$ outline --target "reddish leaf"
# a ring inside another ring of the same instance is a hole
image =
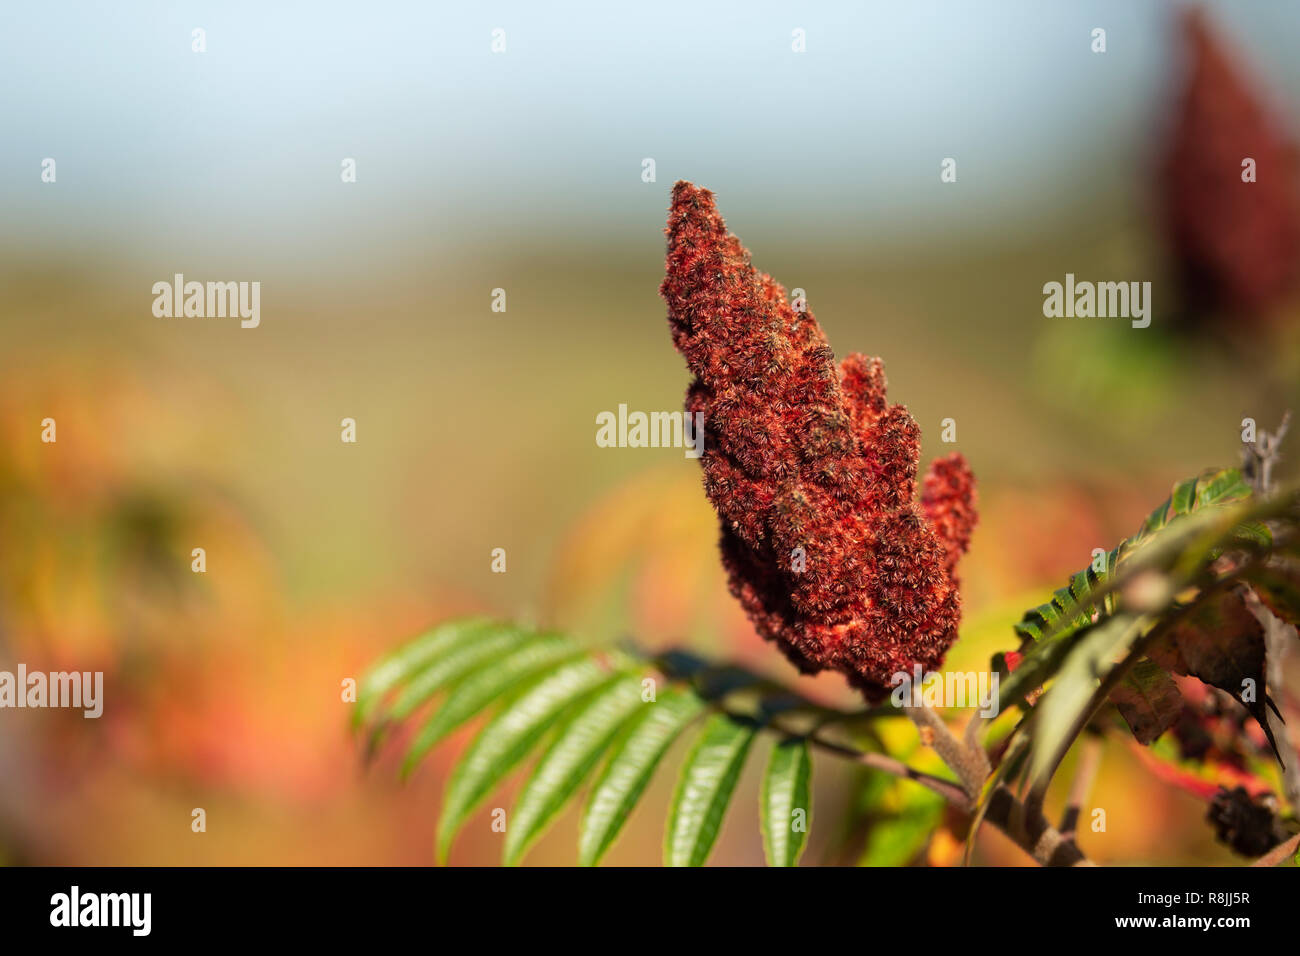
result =
[[[1260,600],[1277,618],[1294,626],[1300,626],[1300,570],[1293,565],[1266,566],[1251,571],[1247,576]]]
[[[1138,742],[1145,745],[1151,743],[1177,722],[1185,706],[1183,698],[1173,678],[1161,667],[1149,659],[1143,659],[1136,664],[1112,693],[1111,697]]]
[[[1276,754],[1277,746],[1267,722],[1266,706],[1272,706],[1265,689],[1265,644],[1263,626],[1247,606],[1243,592],[1235,589],[1213,595],[1180,621],[1148,650],[1150,658],[1165,669],[1197,678],[1224,691],[1240,702],[1259,723]]]

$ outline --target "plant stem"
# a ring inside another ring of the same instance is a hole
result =
[[[1007,787],[999,785],[990,796],[990,803],[983,819],[1002,831],[1043,866],[1091,865],[1074,843],[1052,827],[1037,807],[1023,805]],[[989,774],[989,766],[987,756],[980,745],[960,742],[939,715],[929,707],[907,707],[908,714],[924,734],[929,729],[933,747],[962,780],[968,795],[965,811],[968,815],[972,813]]]
[[[970,807],[965,789],[949,780],[914,769],[903,762],[886,754],[873,751],[863,751],[826,737],[819,730],[803,733],[782,725],[778,719],[773,718],[768,724],[769,728],[787,737],[804,737],[813,745],[825,751],[897,777],[910,780],[942,796],[952,805],[964,809]],[[746,717],[749,715],[739,714],[718,708],[732,717]]]
[[[923,740],[930,738],[927,742],[958,776],[971,800],[977,799],[988,776],[986,757],[982,763],[968,747],[958,740],[939,715],[932,709],[923,705],[907,706],[906,712],[921,732]]]
[[[1060,829],[1062,837],[1068,840],[1074,840],[1081,807],[1087,798],[1099,767],[1102,750],[1102,738],[1092,735],[1086,735],[1081,744],[1079,759]]]
[[[1300,834],[1296,834],[1286,841],[1276,846],[1252,865],[1259,867],[1270,867],[1278,865],[1295,853],[1300,846]]]
[[[1280,458],[1280,446],[1289,428],[1291,413],[1287,409],[1273,434],[1261,430],[1256,437],[1256,442],[1242,444],[1243,471],[1259,496],[1274,492],[1273,470]],[[1252,611],[1265,627],[1266,666],[1265,687],[1283,699],[1283,662],[1297,633],[1293,626],[1281,620],[1263,605],[1255,591],[1251,590],[1247,598]],[[1287,729],[1279,716],[1267,710],[1264,717],[1278,742],[1278,755],[1283,767],[1283,790],[1293,812],[1300,813],[1300,755],[1291,743]],[[1275,524],[1270,522],[1270,530],[1277,532]]]
[[[1007,787],[999,785],[990,797],[990,804],[983,820],[1000,829],[1043,866],[1093,866],[1074,842],[1066,838],[1050,824],[1040,811],[1022,805]]]
[[[968,812],[970,807],[970,802],[963,788],[949,780],[919,771],[888,755],[875,752],[860,752],[813,735],[809,740],[818,747],[856,761],[864,766],[912,781],[942,796],[953,806]]]
[[[776,717],[767,721],[768,728],[786,737],[806,739],[820,749],[878,771],[912,781],[940,795],[954,808],[968,817],[973,817],[987,773],[980,770],[981,765],[987,767],[987,757],[976,756],[972,750],[961,743],[933,709],[922,707],[908,707],[904,710],[961,780],[961,784],[917,770],[897,759],[876,751],[863,751],[825,737],[818,730],[808,733],[783,726]],[[1024,806],[1007,787],[999,785],[991,795],[984,821],[1000,830],[1042,866],[1091,866],[1078,847],[1048,822],[1038,810]],[[715,702],[714,709],[739,719],[753,720],[752,714],[732,711]]]

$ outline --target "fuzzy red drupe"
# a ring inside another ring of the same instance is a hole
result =
[[[974,478],[960,453],[935,461],[925,478],[922,502],[915,500],[920,431],[903,405],[888,405],[882,360],[851,353],[839,366],[813,314],[792,308],[781,285],[752,267],[748,251],[727,231],[710,192],[681,181],[674,188],[668,223],[667,275],[661,287],[675,342],[696,377],[687,394],[687,411],[704,413],[705,449],[702,459],[706,492],[721,518],[723,558],[733,591],[763,637],[775,641],[801,671],[840,670],[872,701],[886,696],[895,673],[938,667],[957,633],[961,604],[953,569],[967,547],[976,520]]]

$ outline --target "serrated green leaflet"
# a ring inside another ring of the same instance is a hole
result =
[[[1126,615],[1119,615],[1108,619],[1085,633],[1061,666],[1054,683],[1034,710],[1033,743],[1029,768],[1031,786],[1042,787],[1046,785],[1048,777],[1072,742],[1077,720],[1087,707],[1103,678],[1141,635],[1140,621]]]
[[[585,703],[564,726],[538,763],[524,787],[511,814],[505,842],[504,860],[507,865],[516,865],[531,844],[570,798],[624,724],[639,710],[654,705],[641,700],[641,677],[630,675],[616,680]]]
[[[430,749],[448,734],[518,685],[579,654],[580,650],[571,640],[559,635],[546,635],[533,640],[499,660],[477,670],[463,679],[423,727],[412,744],[403,763],[402,776],[407,776]]]
[[[1018,636],[1035,641],[1010,681],[1002,688],[1002,700],[1006,705],[1018,703],[1024,694],[1052,677],[1073,648],[1077,634],[1093,623],[1094,615],[1103,618],[1117,611],[1116,576],[1119,569],[1133,570],[1132,563],[1155,559],[1166,543],[1174,543],[1195,528],[1187,523],[1194,515],[1208,519],[1217,514],[1231,514],[1230,507],[1239,506],[1251,497],[1251,490],[1235,469],[1225,469],[1177,483],[1168,498],[1155,508],[1135,535],[1122,541],[1118,547],[1105,555],[1104,567],[1092,565],[1072,576],[1068,587],[1056,591],[1051,602],[1028,611],[1014,629]],[[1268,529],[1261,522],[1246,520],[1229,529],[1224,544],[1233,541],[1248,545],[1266,545],[1272,540]]]
[[[482,633],[471,643],[458,647],[436,660],[414,675],[396,698],[391,706],[379,714],[378,718],[386,722],[398,722],[407,718],[442,688],[475,670],[479,667],[505,655],[515,648],[524,645],[530,639],[522,629],[507,627],[499,631],[489,630]]]
[[[485,618],[469,618],[447,622],[421,635],[382,660],[362,678],[352,716],[353,727],[361,726],[386,693],[408,678],[412,674],[494,625]]]
[[[810,794],[811,755],[808,740],[801,738],[788,738],[780,741],[773,747],[765,773],[760,800],[760,814],[764,848],[769,866],[787,867],[796,865],[806,845],[811,814]]]
[[[614,678],[593,659],[582,658],[560,666],[528,688],[492,719],[473,742],[457,764],[448,782],[437,837],[437,856],[443,862],[455,835],[466,818],[508,772],[523,759],[541,736],[575,700]]]
[[[1238,469],[1226,469],[1215,473],[1204,475],[1197,479],[1195,485],[1196,502],[1199,507],[1237,502],[1249,498],[1253,494],[1251,487],[1245,482]]]
[[[691,692],[671,690],[659,694],[657,700],[646,705],[647,712],[626,728],[614,746],[611,756],[593,789],[581,821],[579,843],[579,863],[585,866],[595,865],[612,844],[643,792],[665,752],[687,724],[703,711],[705,704]]]
[[[1180,482],[1174,486],[1170,496],[1153,510],[1136,535],[1124,540],[1115,550],[1106,555],[1105,569],[1098,572],[1092,565],[1071,577],[1070,586],[1056,591],[1051,602],[1029,611],[1014,629],[1019,636],[1039,641],[1045,636],[1066,629],[1079,629],[1091,622],[1090,608],[1095,604],[1093,591],[1113,576],[1120,561],[1147,539],[1182,517],[1210,508],[1220,508],[1242,502],[1251,496],[1251,490],[1236,469],[1224,469]],[[1243,525],[1239,530],[1242,539],[1267,541],[1267,529],[1256,523]],[[1107,612],[1115,610],[1111,599],[1103,609]]]
[[[671,866],[700,866],[705,862],[720,830],[723,818],[758,727],[752,722],[738,720],[722,714],[715,714],[705,725],[683,769],[672,804],[665,847],[665,863]]]
[[[1176,485],[1170,497],[1169,505],[1175,514],[1184,514],[1192,509],[1196,497],[1197,479],[1187,479]]]

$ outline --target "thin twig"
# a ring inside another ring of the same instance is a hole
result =
[[[981,778],[986,780],[992,772],[992,767],[989,756],[980,739],[981,733],[987,721],[979,710],[973,710],[963,733],[963,745],[972,757],[978,762]]]
[[[1047,821],[1039,809],[1023,805],[1006,786],[998,786],[991,795],[984,821],[1000,829],[1043,866],[1061,866],[1092,865],[1073,842],[1067,839]],[[970,798],[967,814],[972,813],[989,774],[988,757],[978,745],[971,747],[960,742],[935,711],[924,705],[905,708],[923,734],[928,730],[932,746],[963,781]]]
[[[1004,833],[1042,866],[1093,866],[1072,842],[1067,840],[1039,814],[1030,813],[1006,787],[999,787],[992,795],[985,821]],[[901,761],[882,753],[860,750],[826,738],[818,731],[807,734],[782,726],[777,719],[768,722],[769,728],[786,736],[804,738],[820,749],[890,775],[912,781],[942,796],[950,806],[969,817],[974,813],[976,800],[964,787],[949,780],[916,770]],[[906,708],[908,715],[923,722],[917,725],[933,727],[935,740],[942,740],[946,750],[955,744],[959,752],[965,750],[934,711],[922,708],[927,713],[916,715],[917,708]],[[954,755],[957,762],[968,769],[978,762],[965,752]],[[715,705],[720,712],[747,719],[749,715],[730,712],[719,705]],[[940,726],[934,728],[931,719]]]
[[[1251,611],[1264,627],[1266,668],[1265,687],[1280,699],[1283,695],[1283,662],[1295,638],[1296,628],[1273,614],[1259,599],[1253,589],[1247,596]],[[1281,458],[1281,444],[1289,428],[1291,416],[1289,409],[1284,414],[1277,429],[1271,433],[1260,429],[1254,443],[1242,443],[1243,472],[1257,494],[1264,497],[1274,490],[1273,471]],[[1283,792],[1293,811],[1300,812],[1300,755],[1290,742],[1287,730],[1279,715],[1267,710],[1264,718],[1278,743],[1278,754],[1283,770]],[[1276,531],[1275,525],[1270,524],[1270,529]]]
[[[1257,431],[1255,443],[1244,442],[1242,449],[1243,473],[1245,477],[1254,487],[1257,493],[1262,495],[1273,491],[1272,473],[1274,468],[1281,458],[1280,447],[1289,427],[1290,421],[1289,409],[1283,416],[1278,428],[1271,433],[1261,429]]]
[[[968,810],[970,804],[966,793],[961,786],[947,779],[917,770],[897,759],[875,751],[863,751],[828,738],[818,730],[808,733],[783,725],[775,716],[766,723],[770,729],[786,737],[807,739],[810,743],[818,748],[888,774],[912,781],[942,796],[953,806],[962,810]],[[753,719],[751,714],[731,710],[719,704],[714,709],[728,716],[739,719]]]
[[[1046,819],[1042,814],[1022,804],[1007,787],[999,784],[990,797],[990,806],[983,820],[1003,831],[1043,866],[1093,866],[1074,842],[1066,839]]]
[[[917,726],[923,737],[960,779],[960,783],[919,771],[886,754],[874,751],[863,751],[823,736],[820,724],[810,731],[783,725],[778,714],[767,714],[766,727],[787,737],[805,739],[820,749],[879,771],[914,782],[942,796],[950,806],[972,818],[989,773],[988,757],[981,747],[964,745],[933,709],[918,705],[904,707],[903,711]],[[999,786],[992,794],[983,820],[1004,833],[1042,866],[1092,865],[1072,841],[1067,840],[1038,812],[1027,808],[1004,786]],[[721,699],[710,700],[711,709],[737,719],[754,720],[753,714],[728,709]]]
[[[809,741],[820,748],[844,756],[870,768],[912,781],[944,797],[952,806],[965,812],[970,810],[969,797],[961,786],[943,778],[919,771],[888,755],[876,752],[860,752],[814,735]]]
[[[1074,840],[1082,806],[1087,799],[1099,768],[1102,749],[1102,742],[1100,737],[1088,734],[1082,741],[1077,766],[1060,828],[1061,836],[1067,840]]]
[[[1273,867],[1281,863],[1297,852],[1300,847],[1300,834],[1296,834],[1289,839],[1275,847],[1257,861],[1250,865],[1258,867]]]

